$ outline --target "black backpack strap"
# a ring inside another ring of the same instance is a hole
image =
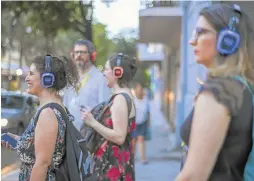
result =
[[[48,107],[51,107],[49,106],[53,103],[48,103],[50,104],[46,104],[40,108],[39,109],[36,113],[34,119],[34,124],[36,125],[38,121],[38,119],[40,115],[40,114],[42,111],[44,109]]]
[[[128,116],[130,116],[131,109],[132,105],[132,101],[130,97],[127,93],[119,93],[124,96],[126,100],[128,109]]]
[[[109,107],[113,104],[113,99],[115,96],[120,94],[123,95],[127,103],[128,112],[128,116],[130,116],[131,109],[132,105],[132,101],[130,97],[127,93],[123,93],[122,91],[122,93],[114,94],[110,99],[108,103]]]
[[[66,124],[66,148],[67,161],[68,165],[68,169],[71,179],[76,181],[78,178],[79,176],[79,180],[82,181],[84,177],[85,176],[83,163],[85,162],[85,158],[88,156],[83,154],[86,154],[82,152],[84,150],[86,150],[85,145],[82,141],[83,138],[80,133],[70,121],[68,116],[69,112],[67,108],[64,109],[62,106],[56,103],[51,103],[49,107],[54,108],[58,110],[61,114]],[[76,152],[79,151],[75,149],[78,147],[72,147],[76,144],[72,145],[70,143],[70,141],[76,141],[80,148],[81,149],[81,152]],[[72,152],[68,154],[67,152],[71,150],[68,149],[73,149],[70,151]],[[74,174],[74,171],[70,172],[71,168],[72,170],[76,170]],[[74,162],[77,162],[78,164],[77,166]],[[77,167],[78,171],[78,173],[76,169],[74,168]],[[72,157],[68,157],[69,154]],[[70,158],[74,158],[72,159],[70,161]],[[72,160],[76,158],[77,160]]]
[[[68,111],[66,108],[66,112],[62,106],[56,103],[49,103],[45,105],[40,108],[37,112],[34,119],[35,121],[35,125],[36,125],[40,114],[42,110],[48,107],[52,108],[56,108],[61,114],[63,116],[64,120],[68,120],[68,116],[67,115]]]

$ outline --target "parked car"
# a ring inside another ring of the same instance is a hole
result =
[[[9,131],[19,135],[23,134],[23,133],[30,121],[34,114],[36,113],[37,107],[39,103],[38,99],[34,96],[24,93],[20,93],[8,91],[3,91],[5,92],[1,92],[1,129],[3,134],[3,132],[7,132]]]

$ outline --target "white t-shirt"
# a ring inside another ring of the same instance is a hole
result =
[[[149,110],[149,102],[147,97],[142,98],[144,99],[139,99],[135,96],[134,95],[134,99],[136,110],[136,124],[140,124],[144,123],[147,119],[147,114]]]

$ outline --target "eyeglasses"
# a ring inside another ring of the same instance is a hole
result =
[[[86,51],[74,51],[74,54],[77,55],[77,54],[84,55],[90,52]]]
[[[204,35],[210,33],[214,34],[216,33],[212,30],[211,30],[204,28],[200,27],[196,27],[193,32],[192,35],[192,37],[196,40],[202,35]]]

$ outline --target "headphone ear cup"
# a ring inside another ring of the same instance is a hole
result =
[[[121,67],[114,67],[113,72],[115,77],[119,79],[120,78],[122,77],[123,73],[123,68]]]
[[[240,45],[240,37],[239,33],[233,31],[229,29],[223,29],[225,30],[221,30],[219,33],[216,46],[218,52],[222,55],[223,55],[227,56],[232,54],[236,52]]]
[[[41,74],[41,83],[42,87],[46,88],[50,88],[54,86],[56,82],[56,77],[53,73],[49,72],[45,72]]]
[[[91,54],[91,60],[94,62],[96,58],[96,52],[94,50]]]

